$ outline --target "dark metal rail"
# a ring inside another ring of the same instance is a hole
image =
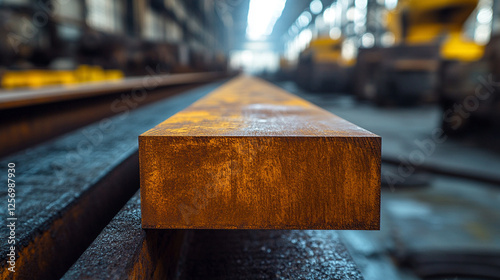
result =
[[[227,77],[225,73],[195,73],[191,74],[160,75],[131,78],[119,81],[95,83],[66,87],[54,87],[28,91],[6,91],[0,92],[0,152],[0,157],[4,156],[39,143],[88,124],[116,114],[127,114],[132,110],[144,105],[186,90],[203,83],[212,82]]]

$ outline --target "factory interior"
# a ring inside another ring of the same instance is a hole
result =
[[[0,0],[0,175],[3,179],[0,189],[1,279],[367,279],[382,280],[453,279],[500,279],[500,0]]]

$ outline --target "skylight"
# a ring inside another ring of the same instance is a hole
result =
[[[251,0],[249,5],[248,22],[247,28],[246,30],[247,38],[254,40],[264,39],[271,34],[275,24],[278,19],[281,15],[285,5],[286,0]]]

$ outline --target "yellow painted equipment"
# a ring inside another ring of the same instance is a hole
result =
[[[483,45],[477,44],[475,41],[467,40],[461,33],[455,32],[450,34],[443,44],[441,45],[440,52],[440,57],[444,60],[456,60],[466,62],[476,61],[482,58],[484,54],[485,48]]]
[[[119,70],[104,70],[98,66],[81,65],[75,70],[31,70],[9,71],[2,73],[1,84],[3,89],[25,88],[38,88],[53,85],[69,85],[82,83],[95,82],[114,80],[121,80],[124,76],[123,72]]]
[[[472,61],[480,59],[484,52],[484,47],[465,37],[462,33],[462,29],[464,24],[477,5],[480,0],[400,0],[396,9],[387,13],[387,27],[395,36],[395,43],[412,46],[417,45],[433,44],[440,40],[443,40],[440,45],[440,57],[443,59],[450,59],[464,61]]]
[[[355,58],[346,58],[342,56],[342,47],[343,39],[333,39],[326,37],[328,38],[319,38],[312,40],[307,48],[303,51],[303,55],[311,55],[312,59],[314,63],[333,63],[338,64],[344,66],[352,66],[355,62]]]

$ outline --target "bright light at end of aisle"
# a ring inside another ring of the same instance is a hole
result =
[[[247,38],[254,40],[264,39],[271,34],[274,26],[276,22],[281,15],[285,5],[286,0],[251,0],[249,5],[248,22],[247,28],[246,30]]]

